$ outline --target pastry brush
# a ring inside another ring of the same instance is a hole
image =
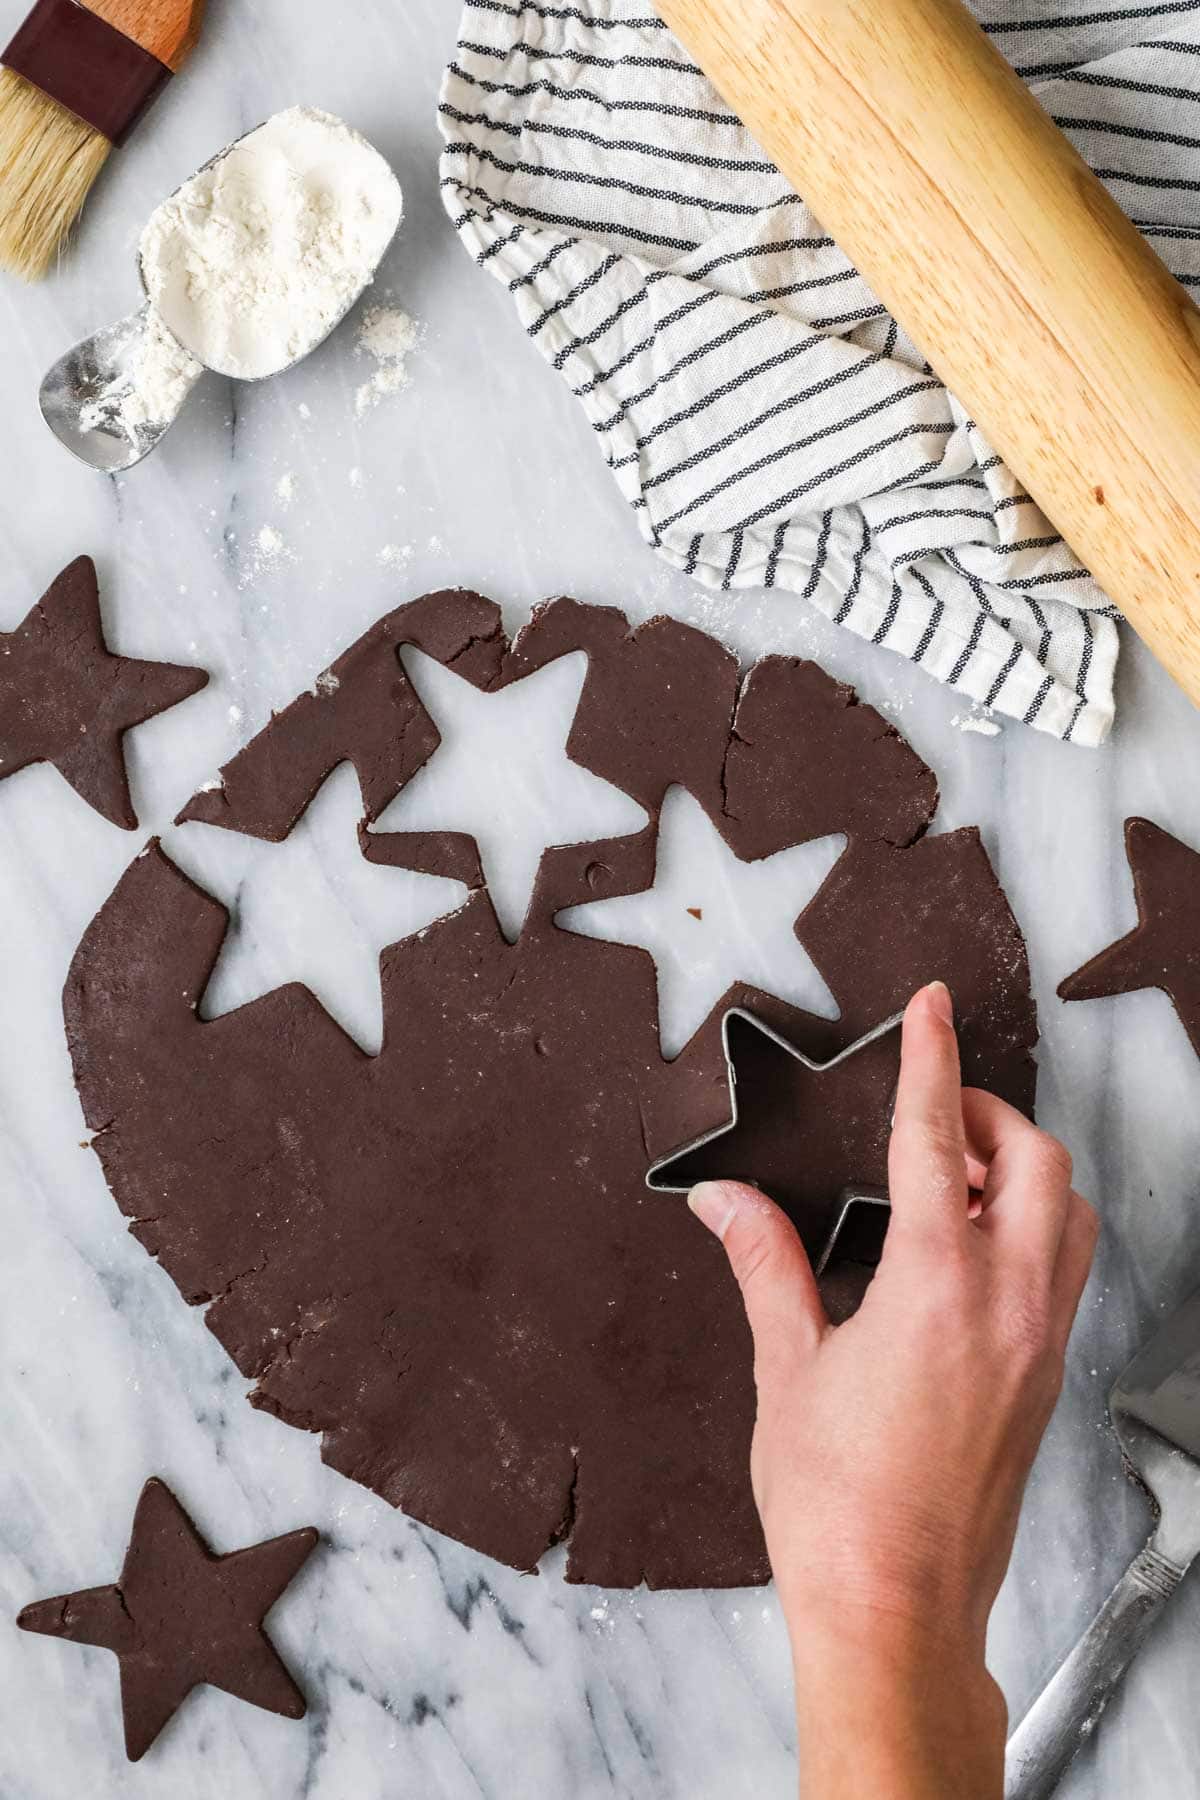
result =
[[[122,144],[197,42],[204,0],[39,0],[0,59],[0,266],[33,281],[47,272],[114,146]]]
[[[851,259],[1100,584],[1195,703],[1200,704],[1200,312],[959,0],[656,0],[661,15]]]

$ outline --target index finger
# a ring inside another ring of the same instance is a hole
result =
[[[960,1064],[951,997],[943,982],[936,982],[918,992],[910,1002],[904,1017],[900,1074],[889,1154],[889,1188],[894,1228],[945,1233],[965,1227],[968,1217],[968,1192]]]

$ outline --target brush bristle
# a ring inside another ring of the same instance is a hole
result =
[[[42,278],[48,272],[113,147],[107,139],[9,68],[0,68],[0,266],[31,281]]]

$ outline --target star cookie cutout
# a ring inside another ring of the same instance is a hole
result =
[[[371,835],[415,831],[460,832],[476,839],[487,887],[501,929],[510,944],[519,937],[545,850],[553,846],[629,835],[644,829],[649,815],[631,796],[570,758],[566,749],[587,674],[587,656],[574,651],[499,689],[482,689],[410,644],[400,651],[405,673],[440,734],[439,747],[371,826]],[[496,771],[503,771],[502,785],[497,787]]]
[[[836,833],[748,861],[735,854],[699,803],[684,787],[672,786],[663,800],[657,837],[655,878],[650,889],[577,905],[557,913],[555,923],[564,930],[645,949],[655,960],[662,1055],[674,1060],[733,986],[753,987],[821,1017],[837,1018],[837,1002],[796,934],[796,918],[823,883],[845,848],[845,837]]]
[[[1125,841],[1138,911],[1138,924],[1129,934],[1107,947],[1059,985],[1058,994],[1066,1002],[1108,997],[1157,986],[1169,996],[1195,1050],[1200,1056],[1200,855],[1148,819],[1134,816],[1125,822]]]
[[[180,826],[166,843],[172,858],[200,886],[216,896],[230,913],[231,923],[201,1002],[200,1017],[214,1019],[294,981],[306,986],[366,1054],[378,1055],[385,1035],[380,959],[382,949],[416,934],[465,904],[470,890],[458,881],[370,861],[362,853],[358,834],[365,811],[356,770],[346,762],[327,778],[287,837],[275,843],[195,822]]]
[[[17,1618],[20,1629],[112,1650],[119,1659],[126,1748],[130,1761],[139,1761],[194,1687],[207,1682],[268,1711],[296,1720],[305,1716],[306,1703],[266,1633],[262,1621],[316,1546],[319,1533],[310,1528],[219,1557],[209,1549],[176,1498],[161,1480],[150,1479],[141,1493],[120,1581],[113,1585],[86,1590],[28,1605]]]
[[[839,1209],[851,1187],[870,1176],[855,1161],[885,1158],[898,1068],[898,1046],[887,1041],[901,1024],[902,1014],[889,1019],[824,1063],[817,1063],[747,1010],[733,1007],[722,1019],[722,1037],[729,1080],[729,1118],[705,1134],[654,1162],[647,1172],[646,1186],[660,1193],[686,1193],[701,1180],[734,1179],[756,1186],[782,1206],[796,1226],[815,1266],[831,1243]]]
[[[20,625],[10,633],[0,633],[0,780],[35,762],[51,762],[84,800],[110,822],[125,829],[137,828],[122,749],[123,733],[205,687],[209,676],[202,670],[120,656],[108,650],[103,634],[96,569],[90,557],[80,557],[63,570]]]

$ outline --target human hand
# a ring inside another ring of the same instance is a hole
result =
[[[724,1242],[753,1329],[758,1408],[750,1472],[793,1648],[805,1794],[898,1800],[992,1795],[1002,1790],[1004,1705],[983,1664],[986,1623],[1010,1558],[1025,1481],[1060,1390],[1067,1340],[1090,1268],[1098,1230],[1095,1213],[1071,1187],[1071,1161],[1064,1148],[994,1096],[962,1088],[950,995],[939,982],[917,994],[907,1009],[889,1166],[892,1217],[882,1261],[859,1313],[839,1328],[829,1326],[801,1240],[784,1214],[755,1190],[732,1182],[703,1183],[689,1198],[693,1210]]]

